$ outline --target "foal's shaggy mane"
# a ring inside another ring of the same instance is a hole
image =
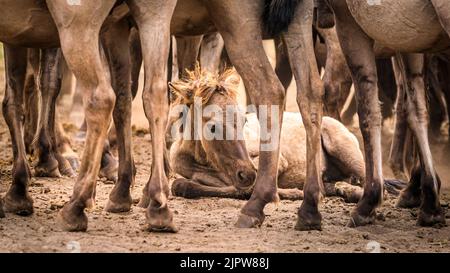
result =
[[[212,73],[206,70],[203,70],[197,62],[194,70],[190,71],[186,69],[186,74],[182,79],[169,83],[170,90],[175,96],[174,104],[180,104],[193,105],[195,97],[201,98],[203,105],[207,104],[213,95],[217,92],[236,100],[238,87],[241,80],[234,69],[229,69],[220,74],[218,73]]]

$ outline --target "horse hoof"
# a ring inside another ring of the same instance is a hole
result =
[[[146,229],[150,232],[163,232],[174,233],[178,232],[178,230],[173,223],[173,214],[167,206],[159,207],[155,207],[149,206],[149,207],[146,213],[147,222],[148,224]]]
[[[34,169],[35,171],[35,176],[38,177],[58,178],[62,177],[58,167],[58,165],[59,165],[57,160],[46,162],[38,162]]]
[[[235,227],[240,228],[257,228],[261,227],[262,223],[263,223],[264,219],[258,219],[258,217],[251,216],[241,213],[235,225]]]
[[[420,193],[418,194],[414,194],[407,190],[405,190],[401,192],[398,200],[395,207],[408,209],[415,208],[419,207],[421,203]]]
[[[438,228],[445,227],[446,225],[445,215],[441,209],[434,213],[425,213],[422,209],[419,213],[417,223],[419,226],[426,227],[434,227]]]
[[[81,211],[81,213],[73,213],[69,208],[67,203],[63,208],[58,215],[58,219],[57,220],[61,227],[64,231],[73,232],[85,232],[87,229],[88,224],[88,220],[87,215],[83,212],[85,211]]]
[[[34,213],[33,205],[33,201],[31,197],[27,194],[24,196],[15,195],[8,193],[4,198],[3,203],[4,201],[3,208],[4,212],[9,213],[13,213],[20,216],[28,216]]]
[[[77,156],[75,155],[68,155],[63,157],[67,160],[74,171],[78,171],[80,166],[79,160]]]
[[[105,178],[109,181],[111,181],[115,183],[117,182],[118,162],[112,156],[108,156],[108,158],[104,164],[103,163],[99,173],[100,178]]]
[[[63,176],[72,178],[76,176],[76,174],[74,170],[66,158],[62,157],[57,161],[59,162],[58,167],[59,170],[61,175]]]
[[[298,215],[298,219],[296,224],[295,229],[301,231],[305,231],[316,230],[321,231],[322,229],[321,223],[322,217],[320,213],[317,208],[313,207],[309,209],[303,206],[303,202],[302,205],[299,210]]]
[[[354,228],[356,227],[369,225],[374,223],[375,222],[376,214],[374,210],[369,216],[365,216],[361,215],[356,208],[351,214],[351,218],[347,226],[350,227]]]
[[[107,204],[105,208],[105,211],[112,213],[119,213],[128,212],[131,210],[132,200],[131,196],[128,196],[130,197],[123,201],[113,201],[112,198],[109,199]]]

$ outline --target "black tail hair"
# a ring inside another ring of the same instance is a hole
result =
[[[273,37],[278,35],[282,32],[287,30],[294,17],[296,9],[301,0],[265,0],[265,5],[263,15],[263,20],[266,32]]]

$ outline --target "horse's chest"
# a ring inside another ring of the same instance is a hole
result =
[[[429,0],[346,0],[350,11],[357,22],[366,33],[379,44],[390,48],[396,51],[413,52],[431,50],[444,40],[444,32],[440,24],[434,9]]]

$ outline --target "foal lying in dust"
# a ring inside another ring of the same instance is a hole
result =
[[[256,176],[256,166],[258,166],[260,129],[257,115],[238,112],[232,122],[219,122],[218,116],[202,117],[203,124],[210,124],[205,127],[213,133],[220,130],[225,137],[227,130],[243,127],[244,140],[220,140],[202,137],[194,139],[194,118],[187,119],[185,128],[190,128],[188,135],[185,134],[174,142],[170,150],[170,162],[173,171],[184,178],[175,179],[172,185],[172,195],[188,198],[211,197],[220,197],[246,199],[250,197]],[[341,196],[348,202],[357,202],[362,196],[362,188],[341,181],[351,181],[354,185],[363,181],[365,169],[363,156],[356,138],[346,127],[335,119],[324,117],[322,123],[322,177],[324,182],[325,196]],[[284,113],[281,135],[280,163],[278,173],[278,192],[281,199],[303,199],[302,189],[306,178],[306,133],[299,113]],[[218,107],[223,111],[221,115],[225,115],[227,106],[237,106],[236,96],[239,78],[233,71],[227,71],[221,75],[212,74],[197,67],[195,71],[189,72],[187,78],[171,84],[171,90],[177,98],[175,105],[183,104],[189,107],[188,116],[194,116],[194,97],[200,98],[203,109],[211,105]],[[405,185],[397,181],[385,181],[385,187],[395,193]],[[181,118],[172,111],[171,117]],[[224,116],[219,120],[227,120]],[[181,133],[186,132],[180,129]]]

